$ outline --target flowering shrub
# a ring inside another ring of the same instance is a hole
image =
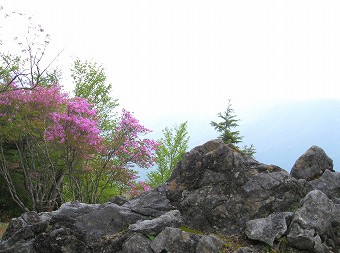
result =
[[[154,152],[159,144],[152,140],[142,137],[151,131],[141,125],[138,120],[134,118],[130,112],[123,110],[121,116],[115,120],[112,129],[104,132],[98,127],[100,119],[90,103],[85,98],[71,97],[61,89],[60,85],[44,86],[38,86],[34,89],[16,89],[15,83],[11,85],[14,89],[0,93],[0,144],[11,142],[15,143],[19,155],[14,158],[0,157],[2,161],[13,160],[12,163],[19,163],[25,177],[25,183],[34,201],[41,201],[35,204],[41,206],[35,210],[44,210],[43,205],[51,205],[55,199],[47,199],[46,192],[58,191],[62,183],[69,193],[70,199],[91,202],[99,202],[105,190],[116,185],[122,190],[129,191],[136,183],[136,173],[130,169],[136,165],[141,168],[147,168],[153,165],[155,161]],[[7,168],[11,167],[10,163],[4,163],[0,173],[9,175]],[[137,184],[140,189],[148,190],[148,186],[141,182]]]
[[[129,185],[131,186],[131,189],[129,193],[130,196],[133,197],[140,195],[141,193],[149,191],[152,188],[143,181],[140,181],[137,183]]]
[[[109,133],[106,133],[103,144],[103,148],[99,155],[100,159],[88,161],[87,164],[91,164],[92,173],[86,175],[86,180],[92,182],[96,181],[96,176],[101,175],[105,180],[101,184],[106,186],[100,188],[101,192],[97,191],[98,187],[86,187],[87,195],[91,195],[92,200],[89,202],[96,202],[105,200],[104,195],[107,195],[114,188],[116,189],[116,193],[120,195],[128,194],[130,196],[134,196],[138,193],[141,193],[143,188],[147,189],[147,186],[143,187],[138,183],[136,183],[137,178],[136,173],[133,169],[135,165],[141,168],[147,168],[151,166],[155,163],[155,159],[154,152],[159,144],[152,140],[142,137],[150,132],[150,130],[141,125],[138,120],[133,117],[131,113],[123,109],[119,118],[117,118],[115,126]]]
[[[92,147],[98,151],[103,147],[101,146],[102,140],[98,126],[95,110],[91,110],[91,105],[85,99],[79,98],[69,98],[67,94],[62,92],[61,87],[56,84],[50,87],[38,86],[32,90],[21,89],[0,93],[0,100],[1,116],[2,122],[8,122],[12,124],[7,124],[8,132],[20,134],[37,134],[43,132],[46,140],[51,141],[55,140],[59,143],[69,142],[68,144],[84,152],[87,147]]]
[[[102,143],[103,139],[100,135],[101,131],[98,127],[98,123],[96,119],[96,111],[91,109],[91,105],[83,98],[73,98],[65,101],[64,106],[66,107],[64,111],[58,112],[53,112],[49,115],[53,123],[46,131],[45,134],[47,140],[55,140],[63,144],[66,140],[69,144],[72,143],[84,152],[86,150],[90,147],[95,150],[99,151],[103,148]]]
[[[129,167],[134,164],[142,168],[147,168],[153,166],[155,161],[154,153],[156,149],[159,144],[155,141],[148,139],[142,139],[139,137],[147,134],[152,131],[139,124],[139,121],[132,116],[131,113],[123,109],[122,114],[118,123],[116,127],[111,134],[111,138],[107,143],[107,156],[116,159],[118,158],[118,162],[120,166]]]
[[[38,87],[34,90],[10,90],[6,92],[0,93],[0,117],[2,132],[2,137],[9,139],[17,139],[21,136],[27,134],[36,134],[46,127],[46,124],[50,123],[49,117],[49,113],[58,110],[65,99],[65,94],[61,93],[61,90],[59,86],[54,86],[50,88],[44,87]],[[16,84],[11,84],[14,89]]]

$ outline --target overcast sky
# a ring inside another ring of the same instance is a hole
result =
[[[340,14],[340,1],[310,0],[227,1],[173,0],[136,1],[123,0],[115,1],[61,0],[57,1],[35,0],[0,0],[0,4],[3,8],[2,13],[12,11],[21,12],[33,17],[33,21],[42,25],[51,36],[52,40],[49,52],[55,55],[60,51],[64,50],[57,63],[64,69],[64,85],[68,90],[72,88],[68,79],[70,64],[75,57],[83,59],[93,59],[104,66],[109,80],[113,85],[113,96],[119,99],[122,106],[136,113],[137,117],[146,117],[178,112],[215,114],[226,109],[227,99],[231,98],[235,109],[242,111],[261,105],[271,106],[273,103],[320,98],[340,98]],[[17,24],[11,22],[12,30],[19,29]]]

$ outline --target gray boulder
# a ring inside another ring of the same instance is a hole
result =
[[[150,245],[154,252],[157,253],[167,252],[172,253],[214,253],[218,253],[219,248],[221,247],[223,243],[215,237],[189,233],[176,228],[168,227],[159,234],[157,236],[151,243]]]
[[[20,217],[12,220],[4,236],[4,243],[0,244],[0,250],[10,248],[19,242],[24,243],[31,241],[33,248],[32,252],[79,252],[83,253],[96,251],[101,252],[108,243],[110,247],[118,250],[121,246],[123,242],[126,229],[129,225],[147,218],[133,212],[128,208],[109,203],[102,205],[91,205],[76,202],[72,203],[64,203],[61,208],[54,212],[37,214],[33,212],[25,213]],[[111,236],[116,234],[120,234],[119,239]]]
[[[135,213],[137,213],[144,216],[157,217],[168,212],[168,211],[176,209],[172,204],[167,197],[164,184],[162,186],[155,188],[143,195],[124,204],[123,207],[126,207],[130,209]]]
[[[128,200],[122,196],[116,196],[112,198],[109,202],[116,204],[120,206],[121,206],[126,203],[128,202]]]
[[[333,160],[327,156],[323,149],[317,146],[312,146],[301,156],[298,159],[291,170],[291,174],[294,178],[299,179],[304,179],[310,181],[319,177],[327,170],[333,171]]]
[[[329,240],[324,240],[327,233],[332,230],[335,225],[340,224],[340,205],[335,204],[322,192],[318,190],[313,190],[303,199],[301,208],[296,211],[293,217],[291,224],[289,228],[289,232],[287,237],[290,245],[299,249],[306,250],[312,252],[321,253],[326,252],[329,246],[337,250],[340,245],[325,245],[332,240],[333,242],[338,240],[336,233],[327,238]]]
[[[25,239],[25,240],[29,239],[34,238],[35,234],[38,234],[44,231],[47,227],[48,223],[51,219],[51,215],[47,213],[42,213],[38,214],[35,212],[26,212],[19,217],[12,220],[2,238],[4,241],[7,240],[15,242],[21,239]]]
[[[305,182],[294,179],[287,172],[276,166],[262,164],[240,152],[231,144],[226,145],[220,140],[213,140],[192,150],[184,155],[183,160],[178,164],[166,185],[166,191],[168,199],[181,213],[186,223],[197,229],[209,232],[217,232],[227,235],[238,234],[243,231],[248,220],[266,217],[274,212],[280,212],[291,211],[294,206],[298,206],[300,199],[306,195],[311,188]]]
[[[176,228],[180,226],[183,222],[183,220],[179,211],[177,210],[172,210],[158,217],[151,220],[147,220],[139,221],[135,224],[133,224],[129,226],[129,230],[133,232],[138,232],[146,234],[155,235],[159,234],[159,233],[167,227],[174,227]]]
[[[253,176],[241,187],[244,191],[243,201],[250,214],[250,219],[253,219],[265,217],[272,213],[290,211],[294,210],[299,205],[300,199],[306,195],[312,188],[306,181],[293,179],[284,169],[279,171],[260,173]]]
[[[331,199],[335,202],[339,204],[340,204],[340,173],[338,172],[331,172],[330,170],[326,170],[319,178],[312,181],[310,181],[310,183],[314,188],[319,190],[323,192]]]
[[[150,244],[151,241],[145,236],[138,233],[134,233],[124,242],[122,251],[119,252],[122,253],[153,253],[155,252],[151,249]]]
[[[300,227],[297,223],[294,223],[290,228],[290,232],[288,236],[288,240],[290,245],[298,249],[305,250],[309,252],[320,253],[325,253],[327,249],[326,245],[322,243],[320,236],[316,233],[314,229],[304,229]]]
[[[274,244],[274,240],[278,239],[286,233],[289,224],[293,216],[293,212],[284,212],[272,214],[265,218],[255,219],[257,220],[251,220],[246,223],[245,233],[249,239],[261,241],[271,246],[275,245]]]
[[[125,207],[119,206],[115,204],[106,203],[108,204],[101,205],[98,209],[88,213],[81,215],[77,217],[74,224],[77,228],[79,230],[89,234],[89,236],[110,234],[119,232],[125,229],[128,225],[137,221],[141,219],[145,219],[144,217],[138,214],[131,212],[131,210]]]

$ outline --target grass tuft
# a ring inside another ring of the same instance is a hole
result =
[[[0,241],[2,239],[3,235],[5,232],[9,224],[10,223],[1,223],[0,221]]]

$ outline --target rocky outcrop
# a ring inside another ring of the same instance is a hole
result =
[[[221,140],[213,140],[188,152],[174,170],[170,179],[163,185],[129,201],[121,198],[114,198],[111,202],[100,205],[90,205],[76,202],[63,204],[58,210],[48,213],[40,213],[28,212],[12,220],[0,244],[0,252],[31,252],[35,253],[52,252],[115,252],[124,253],[143,252],[147,253],[182,252],[263,252],[263,247],[274,247],[277,252],[340,252],[340,177],[338,172],[334,172],[331,161],[323,150],[314,146],[299,158],[290,174],[277,166],[263,164],[241,153],[231,144],[226,145]]]
[[[321,191],[326,194],[328,198],[332,199],[335,203],[340,204],[340,172],[331,172],[330,170],[326,170],[319,178],[314,180],[310,182],[314,189],[317,189]]]
[[[249,157],[245,157],[231,145],[226,145],[219,141],[211,141],[204,145],[196,148],[186,154],[183,159],[175,169],[166,187],[167,196],[173,205],[181,212],[188,224],[197,229],[212,232],[218,232],[227,235],[240,233],[244,230],[246,222],[253,219],[265,217],[275,212],[291,211],[308,192],[312,188],[304,181],[300,181],[290,176],[287,172],[276,166],[262,164]]]
[[[307,250],[310,252],[321,253],[327,252],[330,248],[339,252],[340,248],[339,242],[340,230],[339,232],[340,216],[340,205],[335,204],[322,192],[318,190],[314,190],[307,194],[307,195],[302,201],[302,206],[295,213],[292,222],[290,226],[290,230],[287,237],[290,244],[295,247],[300,249]],[[327,231],[331,231],[331,233],[327,233]]]
[[[291,171],[291,175],[295,178],[300,179],[304,179],[308,181],[315,179],[319,177],[327,170],[333,171],[333,160],[327,156],[323,149],[317,146],[312,146],[300,157],[298,159],[295,163]]]
[[[106,243],[111,243],[110,248],[121,243],[122,238],[111,238],[110,236],[121,233],[128,228],[129,225],[145,218],[141,215],[134,213],[130,209],[110,203],[102,205],[90,205],[79,203],[67,203],[62,205],[60,209],[51,213],[43,213],[37,214],[33,212],[26,213],[12,221],[3,237],[4,243],[0,244],[0,252],[12,252],[23,240],[33,248],[35,252],[89,252],[88,249],[94,250],[98,252],[104,252]]]

